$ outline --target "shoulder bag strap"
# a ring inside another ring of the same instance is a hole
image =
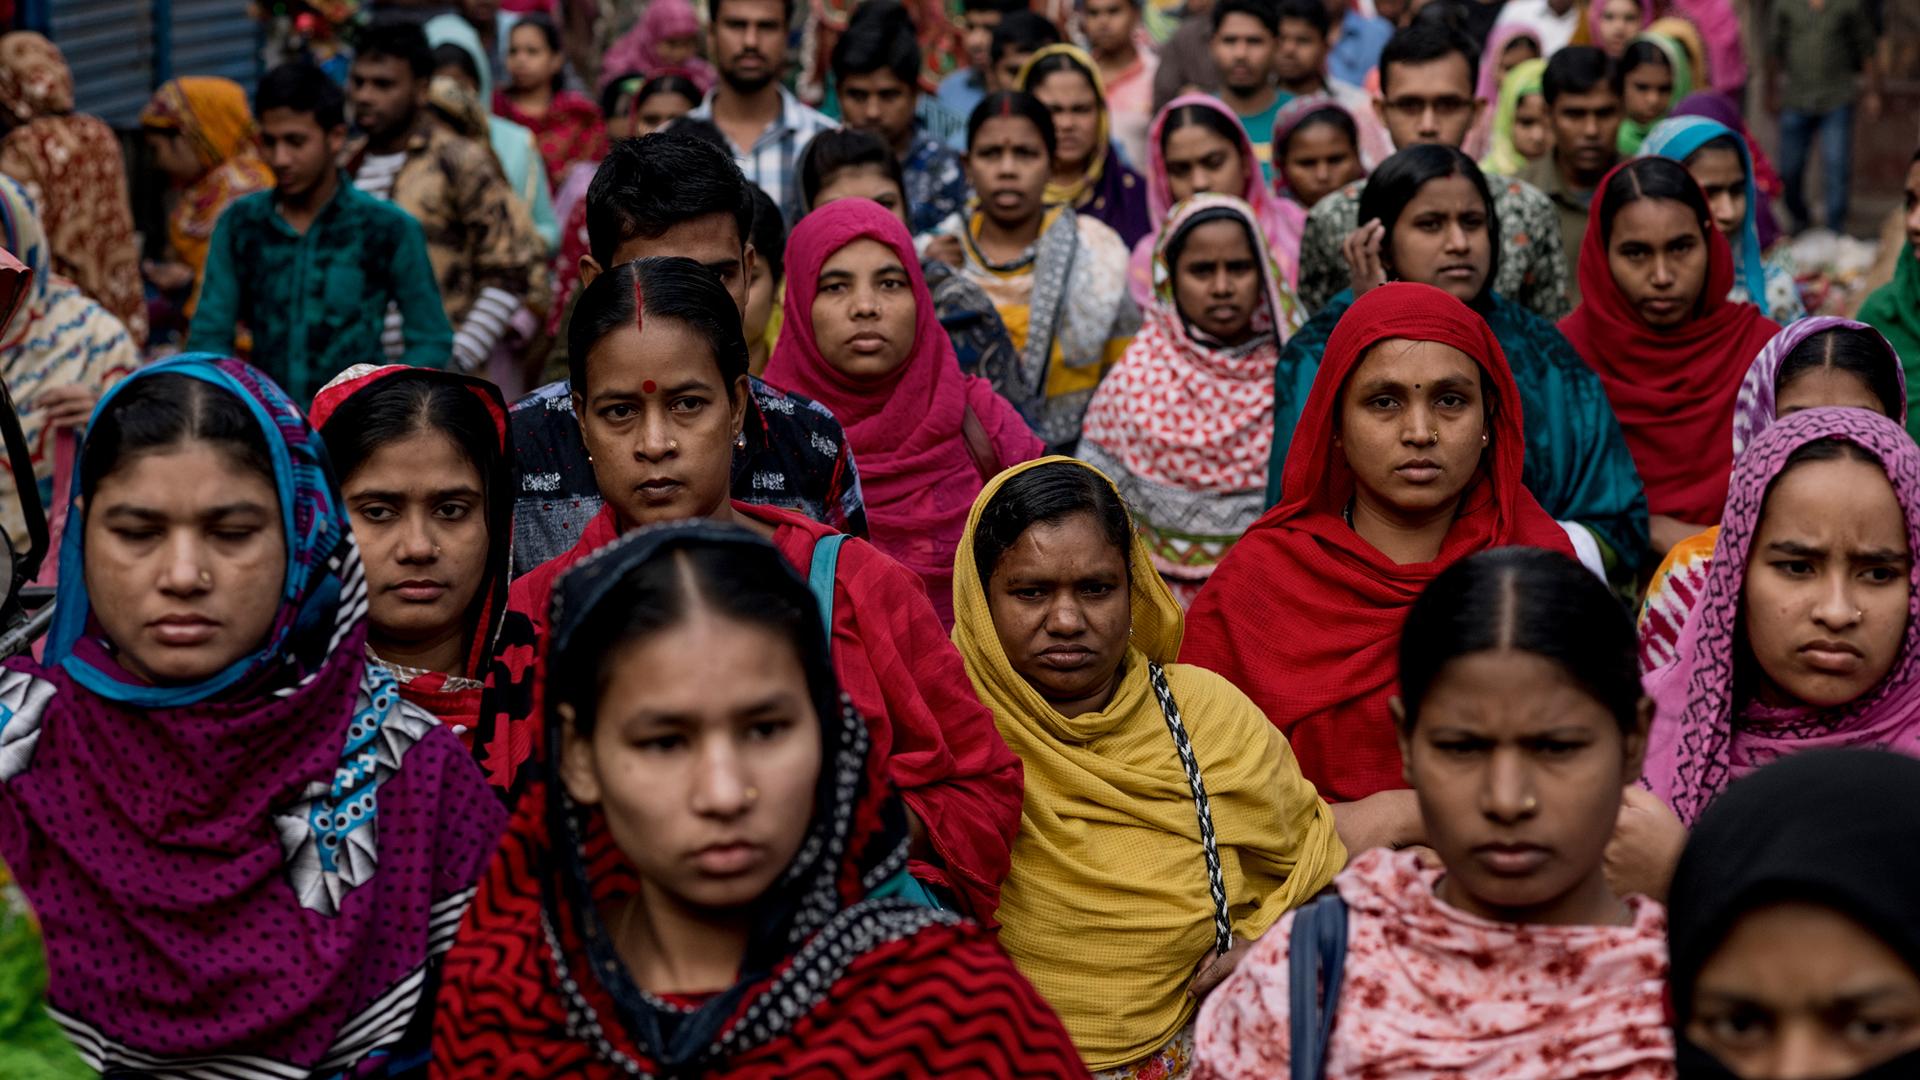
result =
[[[1196,806],[1211,896],[1215,913],[1215,955],[1224,954],[1231,948],[1232,938],[1227,902],[1208,796],[1185,728],[1161,665],[1149,661],[1148,675],[1187,777]]]
[[[848,538],[845,534],[835,534],[816,541],[808,576],[808,586],[819,607],[829,644],[832,638],[835,584],[837,576],[837,564],[841,548]]]
[[[1347,940],[1347,908],[1337,892],[1327,892],[1295,911],[1289,943],[1290,1047],[1290,1080],[1320,1080],[1325,1074],[1326,1054],[1342,987]]]
[[[971,459],[983,482],[992,480],[1001,470],[998,457],[989,434],[973,409],[969,404],[963,412],[962,435]]]

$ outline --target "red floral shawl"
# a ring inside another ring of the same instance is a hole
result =
[[[560,91],[554,94],[548,110],[537,118],[517,107],[503,90],[496,90],[492,102],[494,114],[524,126],[533,132],[553,189],[559,189],[569,168],[575,163],[600,161],[606,156],[609,146],[604,122],[595,103],[574,91]]]

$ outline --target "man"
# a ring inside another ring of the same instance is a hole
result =
[[[1610,61],[1600,49],[1590,46],[1570,46],[1551,56],[1542,79],[1542,92],[1554,138],[1553,153],[1533,163],[1522,175],[1551,198],[1558,214],[1563,249],[1570,260],[1577,260],[1586,231],[1590,204],[1598,184],[1619,160],[1617,140],[1623,113],[1620,94],[1613,81]],[[1580,298],[1577,276],[1570,275],[1570,298],[1577,306]]]
[[[910,15],[897,0],[870,0],[857,9],[831,54],[831,66],[847,126],[874,134],[888,145],[901,163],[910,213],[910,228],[915,234],[927,231],[965,204],[969,193],[960,155],[915,119],[920,94],[917,79],[923,59]]]
[[[1052,23],[1031,11],[1022,10],[1008,14],[994,29],[991,36],[988,87],[990,92],[1019,90],[1019,73],[1034,53],[1045,47],[1062,42],[1059,29]]]
[[[1170,99],[1185,93],[1218,93],[1219,74],[1213,60],[1211,48],[1213,0],[1188,0],[1180,9],[1181,23],[1159,50],[1159,66],[1153,81],[1153,110],[1156,114]]]
[[[1136,171],[1147,166],[1147,132],[1153,115],[1152,92],[1159,61],[1153,51],[1140,45],[1141,0],[1083,0],[1081,14],[1083,32],[1106,89],[1111,133]]]
[[[617,142],[595,176],[586,198],[589,254],[579,260],[583,286],[609,267],[652,256],[677,255],[694,259],[716,274],[744,313],[756,255],[750,241],[755,207],[749,186],[725,149],[695,137],[670,131]],[[867,527],[858,477],[842,428],[824,407],[797,395],[785,394],[750,376],[751,393],[742,439],[734,454],[732,492],[736,499],[793,509],[854,535],[865,536]],[[539,388],[512,408],[511,419],[519,482],[515,502],[514,559],[517,574],[568,551],[603,503],[573,410],[565,379]]]
[[[1586,7],[1573,0],[1507,0],[1494,23],[1494,28],[1518,24],[1532,29],[1540,36],[1543,54],[1550,57],[1569,45],[1586,14]]]
[[[354,364],[370,362],[382,354],[381,331],[390,305],[398,308],[404,345],[399,362],[441,369],[447,366],[453,333],[442,305],[421,226],[408,214],[355,189],[340,172],[336,160],[347,138],[343,94],[330,78],[307,62],[279,66],[262,78],[253,99],[262,152],[275,176],[276,188],[237,199],[220,217],[211,239],[200,300],[186,343],[186,350],[233,354],[239,323],[252,332],[252,361],[276,380],[296,401],[306,402],[334,376]]]
[[[1212,54],[1221,81],[1220,99],[1236,114],[1251,140],[1267,183],[1272,183],[1271,138],[1274,117],[1291,95],[1282,93],[1276,83],[1274,67],[1278,44],[1279,14],[1268,0],[1218,0],[1213,11]]]
[[[1875,21],[1864,0],[1774,0],[1766,82],[1768,110],[1779,116],[1781,167],[1785,185],[1785,201],[1796,233],[1813,224],[1803,185],[1809,151],[1816,132],[1820,141],[1827,228],[1840,234],[1846,231],[1851,181],[1852,135],[1856,96],[1869,124],[1879,120],[1882,107]],[[1779,83],[1784,71],[1784,94]]]
[[[1030,9],[1027,0],[963,0],[963,36],[967,65],[950,73],[941,81],[936,94],[937,100],[954,114],[964,119],[987,93],[991,70],[991,44],[993,31],[1007,14]],[[964,140],[964,130],[959,137]]]
[[[687,115],[713,121],[734,146],[735,159],[748,181],[762,188],[780,205],[787,221],[798,221],[802,213],[793,169],[808,141],[817,133],[836,126],[832,120],[801,102],[779,82],[787,64],[787,35],[792,16],[792,0],[710,0],[709,51],[720,77],[710,96]]]
[[[1485,104],[1474,100],[1478,56],[1463,35],[1440,24],[1418,23],[1396,33],[1383,50],[1380,65],[1380,96],[1372,102],[1372,111],[1398,149],[1426,142],[1460,146]],[[1566,291],[1568,270],[1551,201],[1537,189],[1516,179],[1487,175],[1501,229],[1502,247],[1495,291],[1555,322],[1571,310]],[[1352,281],[1341,247],[1362,223],[1357,222],[1359,195],[1366,181],[1357,181],[1325,197],[1309,212],[1303,233],[1298,294],[1307,312],[1316,311]]]
[[[453,357],[462,370],[479,370],[505,334],[511,319],[533,291],[533,269],[542,255],[525,209],[517,205],[489,148],[434,123],[425,106],[434,63],[424,32],[416,25],[377,22],[362,36],[347,84],[354,120],[362,135],[344,149],[344,166],[360,191],[404,209],[422,226],[446,315],[454,328]]]
[[[1279,27],[1273,65],[1282,98],[1320,94],[1333,98],[1354,116],[1359,133],[1359,153],[1366,168],[1370,170],[1394,151],[1386,133],[1373,116],[1369,97],[1361,88],[1331,79],[1326,72],[1332,44],[1333,23],[1323,0],[1278,0]]]

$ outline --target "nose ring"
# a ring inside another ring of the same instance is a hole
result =
[[[212,576],[209,571],[201,570],[198,577],[199,584],[203,587],[209,587],[212,583]]]
[[[669,452],[677,452],[678,448],[678,442],[670,439],[669,446]]]
[[[1523,812],[1532,813],[1538,809],[1538,801],[1537,796],[1530,795],[1527,799],[1523,806]]]
[[[746,803],[750,806],[756,803],[760,795],[758,789],[750,786],[743,792]]]
[[[1440,433],[1438,429],[1434,429],[1431,433],[1430,438],[1430,442],[1437,445],[1440,437]]]

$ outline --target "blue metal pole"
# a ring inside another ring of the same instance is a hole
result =
[[[149,9],[152,31],[153,50],[152,79],[154,88],[173,78],[172,31],[172,0],[152,0]]]

